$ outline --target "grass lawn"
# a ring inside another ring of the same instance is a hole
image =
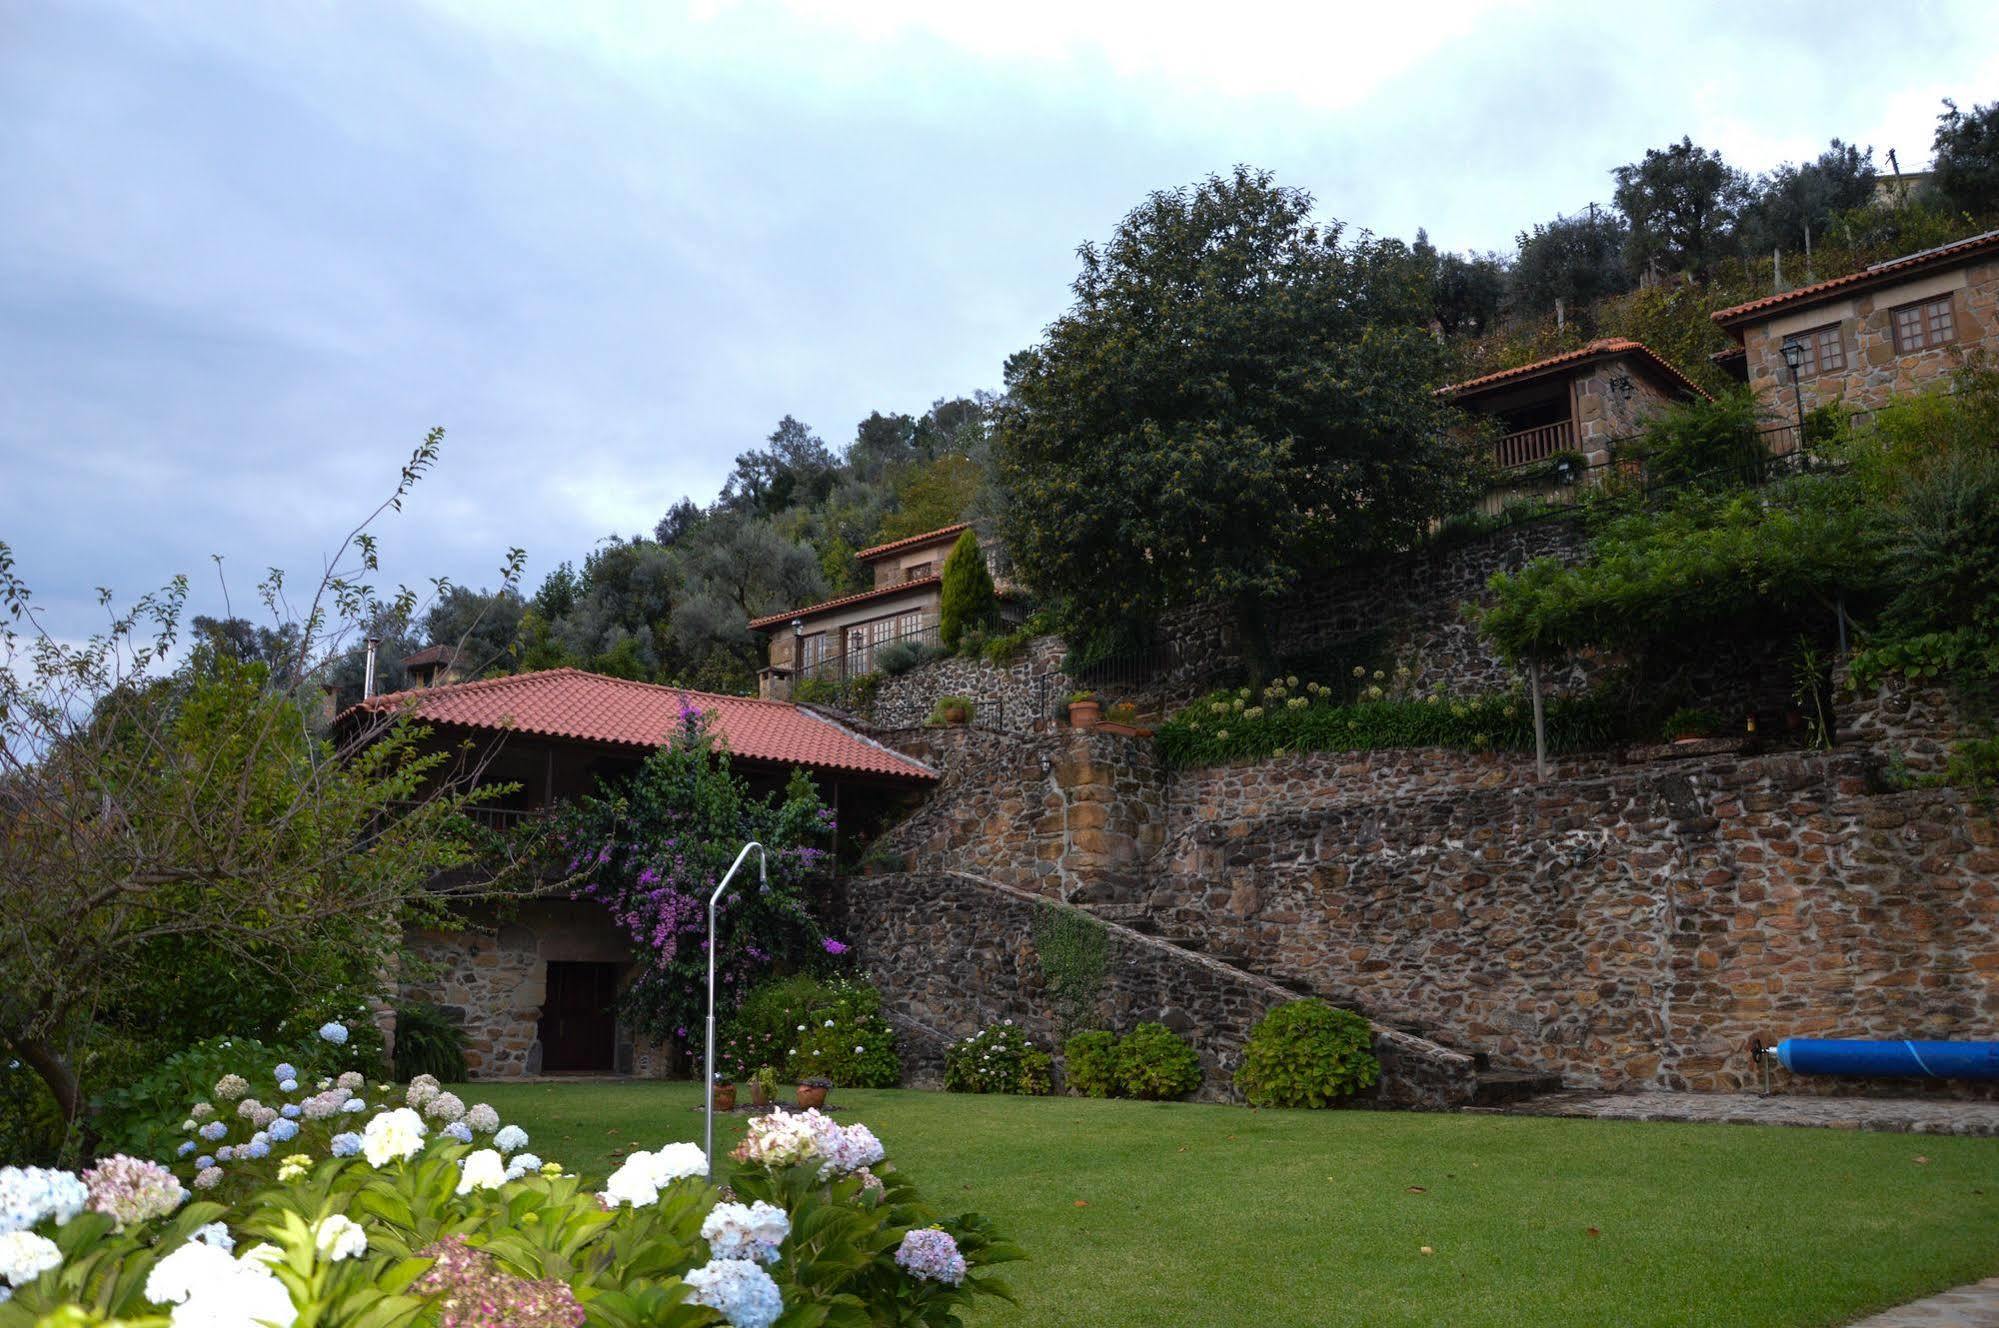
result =
[[[1829,1325],[1999,1271],[1999,1141],[1817,1130],[1358,1112],[1255,1111],[1217,1106],[835,1090],[836,1114],[874,1127],[896,1162],[943,1208],[989,1214],[1033,1259],[1006,1272],[1023,1304],[980,1313],[979,1326],[1392,1326]],[[597,1177],[611,1169],[614,1151],[700,1138],[699,1089],[687,1084],[474,1085],[466,1099],[488,1101],[531,1133],[533,1151]],[[727,1148],[741,1135],[742,1118],[726,1119]]]

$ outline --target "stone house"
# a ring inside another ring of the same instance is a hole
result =
[[[874,671],[874,658],[881,649],[895,642],[936,643],[943,563],[969,523],[960,523],[860,550],[855,557],[869,569],[873,583],[868,589],[811,605],[762,616],[747,623],[750,631],[768,633],[768,665],[759,671],[759,695],[767,699],[788,699],[797,680],[814,679],[840,680]],[[987,547],[988,564],[1002,580],[994,549]]]
[[[1716,360],[1750,386],[1774,416],[1790,421],[1798,410],[1836,403],[1865,415],[1894,399],[1935,385],[1977,352],[1999,349],[1999,230],[1967,239],[1880,263],[1863,270],[1715,312],[1711,317],[1738,344]]]
[[[1500,430],[1491,458],[1503,484],[1491,499],[1497,505],[1537,487],[1526,479],[1526,472],[1566,458],[1579,459],[1582,471],[1603,467],[1611,460],[1611,444],[1641,431],[1647,418],[1673,403],[1708,395],[1677,368],[1640,342],[1622,338],[1603,338],[1569,352],[1437,389],[1437,393],[1469,412],[1496,421]],[[1509,471],[1522,479],[1518,485],[1506,483]]]
[[[503,832],[548,815],[561,804],[634,769],[678,729],[683,704],[702,711],[739,772],[759,791],[781,788],[797,768],[810,772],[838,820],[865,821],[873,809],[935,783],[934,770],[818,713],[783,702],[718,695],[619,679],[567,668],[485,680],[438,685],[373,697],[346,711],[339,721],[353,733],[395,711],[428,725],[435,748],[453,753],[454,773],[475,783],[518,786],[475,813],[486,827]],[[462,1027],[472,1076],[487,1079],[563,1072],[654,1075],[667,1072],[667,1057],[617,1019],[616,998],[632,969],[631,942],[601,906],[587,900],[552,897],[519,902],[502,910],[482,905],[465,909],[460,930],[419,932],[407,938],[414,963],[402,982],[403,996],[437,1002]]]

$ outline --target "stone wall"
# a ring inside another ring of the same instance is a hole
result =
[[[1892,766],[1919,775],[1937,775],[1945,769],[1959,726],[1953,702],[1947,688],[1911,686],[1900,677],[1887,677],[1866,690],[1854,686],[1850,669],[1844,663],[1835,670],[1833,686],[1837,707],[1837,726],[1841,742],[1868,747]]]
[[[1750,1036],[1989,1037],[1999,1006],[1999,849],[1994,823],[1947,790],[1883,791],[1868,752],[1845,750],[1618,766],[1599,760],[1571,763],[1538,785],[1527,762],[1438,752],[1300,757],[1177,775],[1169,791],[1168,838],[1139,911],[1159,931],[1432,1037],[1519,1066],[1558,1072],[1577,1087],[1731,1090],[1753,1086],[1757,1070],[1744,1052]],[[1878,1087],[1800,1078],[1798,1092]]]
[[[888,730],[912,729],[924,724],[942,696],[960,696],[972,701],[976,720],[988,727],[1024,732],[1046,727],[1074,687],[1059,670],[1067,648],[1058,636],[1042,636],[1031,640],[1016,661],[998,666],[983,659],[954,656],[924,664],[901,674],[884,677],[867,705],[865,719],[877,728]]]
[[[882,989],[889,1013],[901,1032],[906,1064],[919,1082],[941,1078],[943,1046],[1002,1019],[1011,1019],[1038,1045],[1059,1051],[1060,1035],[1032,942],[1037,911],[1053,906],[1037,894],[955,873],[897,873],[857,879],[850,888],[849,905],[861,962]],[[1202,1060],[1204,1099],[1233,1099],[1233,1078],[1248,1031],[1266,1010],[1295,996],[1280,985],[1117,925],[1107,924],[1106,986],[1098,1013],[1101,1026],[1123,1031],[1156,1019],[1192,1041]],[[1383,1064],[1382,1082],[1359,1099],[1375,1105],[1446,1108],[1470,1102],[1475,1076],[1472,1059],[1396,1030],[1377,1027],[1376,1052]]]

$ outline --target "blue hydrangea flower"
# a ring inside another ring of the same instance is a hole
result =
[[[359,1112],[366,1109],[366,1104],[364,1100],[359,1098],[352,1098],[343,1105],[341,1111],[350,1113]]]
[[[236,1147],[225,1145],[217,1150],[216,1157],[218,1161],[226,1162],[234,1159],[236,1152]]]
[[[285,1104],[280,1110],[283,1117],[293,1120],[299,1119],[302,1114],[301,1108],[295,1104]]]
[[[441,1134],[462,1143],[468,1144],[472,1142],[473,1133],[469,1125],[463,1120],[449,1122],[442,1130]]]
[[[515,1125],[506,1125],[494,1135],[494,1146],[503,1153],[510,1153],[527,1145],[530,1139],[526,1131]]]
[[[296,1080],[299,1071],[288,1062],[279,1064],[274,1071],[274,1078],[279,1081],[282,1088],[283,1081]],[[290,1088],[283,1091],[292,1091]]]
[[[273,1122],[269,1128],[269,1137],[273,1140],[279,1142],[286,1142],[296,1137],[299,1131],[298,1125],[291,1119],[280,1119]]]
[[[225,1122],[217,1120],[203,1125],[199,1131],[200,1136],[205,1140],[212,1142],[222,1139],[226,1136],[228,1128]]]
[[[205,1154],[196,1158],[193,1164],[198,1171],[205,1170],[215,1165],[216,1160],[214,1156]]]
[[[175,1153],[180,1157],[185,1157],[196,1148],[196,1141],[192,1140],[182,1141]]]
[[[332,1156],[339,1158],[354,1156],[360,1152],[362,1141],[360,1134],[353,1132],[343,1132],[333,1136],[330,1142],[330,1151]]]
[[[298,1091],[298,1080],[294,1077],[287,1077],[279,1083],[279,1090],[288,1094]]]
[[[322,1040],[337,1046],[346,1044],[350,1036],[347,1028],[339,1022],[329,1021],[318,1030],[318,1035]]]
[[[268,1142],[254,1141],[242,1149],[243,1154],[253,1159],[261,1159],[269,1155],[270,1149]]]

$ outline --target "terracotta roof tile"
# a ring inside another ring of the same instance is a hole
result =
[[[1595,359],[1628,354],[1641,357],[1670,381],[1690,392],[1703,396],[1709,395],[1673,365],[1641,342],[1624,338],[1605,338],[1594,340],[1584,347],[1525,365],[1492,373],[1436,389],[1437,395],[1458,396],[1549,373],[1562,368],[1577,366]]]
[[[1771,310],[1813,302],[1825,296],[1937,266],[1946,266],[1990,250],[1999,250],[1999,229],[1955,242],[1883,262],[1854,273],[1801,287],[1714,312],[1711,317],[1719,326],[1730,327]]]
[[[417,667],[437,663],[448,665],[456,660],[456,651],[454,647],[444,644],[433,644],[402,658],[400,662],[405,668]]]
[[[942,577],[933,575],[851,594],[806,607],[788,610],[751,620],[747,626],[752,630],[757,630],[853,604],[891,596],[899,592],[938,584]]]
[[[724,695],[625,680],[567,667],[492,679],[384,694],[352,707],[341,716],[403,709],[424,722],[517,732],[545,737],[646,748],[664,745],[679,722],[683,701],[707,713],[712,731],[740,758],[911,781],[934,781],[935,771],[823,716],[790,703]]]
[[[855,556],[858,560],[866,561],[907,548],[916,546],[948,536],[955,536],[969,528],[969,523],[962,522],[931,531],[862,549]]]

